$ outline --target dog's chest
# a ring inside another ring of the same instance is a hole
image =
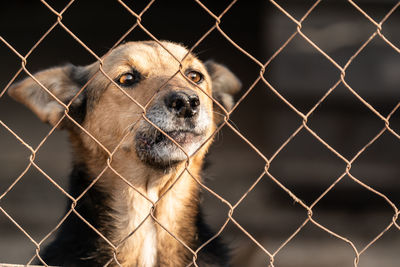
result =
[[[116,223],[114,239],[117,243],[123,241],[119,247],[117,256],[119,263],[126,266],[152,267],[157,265],[157,231],[155,223],[150,215],[152,204],[133,189],[130,188],[126,190],[123,198],[115,201],[117,206],[117,210],[125,212],[118,213]],[[159,197],[153,193],[150,195],[153,202],[153,198],[157,199]]]

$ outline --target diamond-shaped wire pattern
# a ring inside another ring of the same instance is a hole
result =
[[[152,98],[144,106],[133,98],[108,75],[103,68],[103,59],[135,29],[141,30],[161,46],[179,62],[180,68],[170,79],[178,75],[186,77],[182,70],[182,60],[177,59],[145,26],[146,21],[141,19],[145,13],[150,12],[156,0],[150,1],[140,13],[136,13],[122,0],[117,1],[131,15],[135,23],[115,43],[103,57],[99,56],[63,23],[63,15],[74,4],[75,0],[71,0],[60,12],[56,11],[49,2],[41,0],[42,4],[53,14],[57,16],[57,20],[24,56],[9,42],[0,35],[0,44],[4,45],[19,57],[22,66],[1,91],[0,98],[4,96],[10,86],[23,71],[27,74],[65,110],[64,114],[37,146],[33,147],[1,120],[0,125],[30,151],[29,163],[23,171],[5,191],[0,193],[0,201],[4,199],[23,178],[29,169],[35,168],[64,195],[72,201],[70,209],[53,229],[41,240],[35,240],[6,209],[0,206],[0,212],[32,242],[36,249],[36,253],[27,264],[31,264],[35,260],[39,260],[42,264],[47,265],[40,256],[42,246],[60,227],[69,216],[76,215],[105,241],[111,247],[113,254],[106,265],[113,264],[122,265],[118,262],[117,253],[121,245],[139,229],[147,220],[151,220],[163,229],[192,254],[193,260],[190,265],[197,266],[196,260],[199,252],[223,232],[230,223],[247,236],[267,257],[269,266],[274,266],[276,256],[308,225],[313,225],[340,241],[346,243],[354,254],[353,266],[358,266],[361,256],[390,230],[400,231],[399,209],[389,196],[365,183],[353,174],[352,167],[366,150],[385,134],[389,134],[399,141],[400,135],[391,125],[391,119],[400,106],[400,102],[387,114],[382,114],[359,94],[347,81],[346,71],[354,61],[374,39],[380,39],[396,53],[400,53],[400,48],[382,33],[386,22],[395,11],[399,9],[400,2],[396,3],[379,22],[375,20],[354,1],[349,0],[345,3],[361,14],[376,29],[360,46],[344,65],[339,64],[313,41],[313,36],[309,36],[302,31],[302,25],[322,2],[317,0],[299,20],[282,6],[278,1],[270,0],[272,9],[287,17],[296,26],[296,30],[273,54],[268,60],[262,61],[249,53],[235,42],[223,28],[224,17],[240,0],[231,1],[219,15],[213,12],[199,0],[194,0],[215,22],[212,27],[200,35],[197,41],[188,50],[192,52],[212,33],[216,33],[223,37],[232,46],[259,67],[259,75],[249,87],[243,89],[243,93],[232,109],[228,111],[218,102],[199,87],[211,100],[223,110],[225,118],[223,122],[209,138],[210,140],[225,126],[246,143],[264,163],[264,168],[261,173],[236,202],[228,201],[193,174],[189,167],[189,156],[177,142],[146,117],[146,110]],[[113,165],[114,154],[118,151],[128,135],[124,136],[113,150],[109,150],[91,133],[79,124],[68,112],[73,101],[83,92],[92,79],[87,82],[70,102],[65,104],[59,99],[34,76],[26,66],[31,54],[48,36],[56,28],[61,28],[99,62],[99,68],[97,72],[102,74],[136,105],[142,110],[141,118],[168,137],[177,146],[182,149],[188,158],[186,166],[164,193],[155,202],[139,190],[125,177],[117,171]],[[64,119],[74,124],[99,146],[107,155],[107,165],[85,190],[78,197],[73,197],[38,165],[36,158],[42,147]],[[336,232],[317,220],[314,215],[314,209],[343,179],[348,179],[384,200],[392,210],[392,217],[386,227],[363,247],[357,247],[352,240]],[[189,174],[203,190],[223,203],[228,209],[225,220],[213,237],[199,247],[194,249],[183,241],[159,221],[154,211],[160,201],[177,183],[183,174]],[[303,113],[279,92],[278,86],[274,86],[264,75],[267,67],[285,50],[295,37],[300,37],[337,69],[337,80],[307,113]],[[152,207],[151,211],[138,226],[118,244],[111,242],[103,233],[84,218],[75,208],[86,193],[101,179],[105,172],[113,173],[150,203]],[[311,204],[307,204],[286,186],[279,177],[274,176],[270,171],[270,167],[281,152],[285,150],[300,132],[308,132],[318,142],[345,164],[345,169]],[[335,91],[338,86],[344,86],[357,100],[382,122],[382,129],[352,157],[346,158],[327,141],[322,138],[308,123],[309,118]],[[290,236],[281,242],[275,250],[267,249],[255,234],[251,234],[235,217],[235,211],[264,179],[269,179],[294,201],[302,207],[307,217]],[[230,117],[239,110],[243,102],[259,84],[277,96],[302,122],[298,127],[279,147],[273,154],[269,157],[231,122]],[[168,80],[160,89],[164,87]]]

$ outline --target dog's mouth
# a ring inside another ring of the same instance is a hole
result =
[[[196,140],[196,138],[200,136],[200,134],[190,131],[174,131],[170,132],[166,132],[167,136],[160,132],[157,135],[155,142],[157,143],[169,141],[173,141],[170,139],[172,139],[180,145],[183,146],[186,144],[191,143]]]
[[[165,132],[165,134],[155,129],[147,132],[139,132],[136,136],[136,151],[141,160],[153,166],[164,167],[170,166],[185,160],[197,151],[198,149],[206,139],[204,133],[200,133],[190,130],[178,130]]]
[[[171,140],[173,140],[177,143],[184,149],[185,145],[195,142],[201,139],[201,134],[192,131],[188,131],[184,130],[178,131],[165,132],[165,134],[157,130],[152,134],[144,134],[142,133],[137,135],[136,139],[141,149],[152,149],[153,146],[162,144],[163,145],[167,145],[172,144],[177,145]]]

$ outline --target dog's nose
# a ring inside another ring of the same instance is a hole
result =
[[[184,118],[190,118],[196,115],[199,109],[200,101],[197,95],[193,93],[189,94],[185,92],[181,91],[177,91],[179,92],[172,92],[168,94],[165,98],[165,103],[169,110],[174,113],[177,117]]]

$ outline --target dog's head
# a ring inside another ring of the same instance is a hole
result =
[[[162,46],[155,42],[130,42],[116,48],[104,58],[102,66],[104,73],[99,70],[99,62],[86,66],[76,66],[70,65],[48,69],[34,75],[37,81],[29,77],[9,88],[8,92],[12,97],[28,106],[40,119],[53,125],[59,122],[66,109],[60,102],[67,104],[71,102],[68,114],[100,143],[111,152],[123,139],[121,147],[123,151],[130,154],[124,156],[134,157],[146,164],[163,168],[185,160],[200,148],[205,151],[209,143],[207,141],[215,129],[215,125],[222,121],[221,110],[210,97],[214,98],[228,111],[233,105],[233,94],[239,90],[241,85],[238,79],[225,67],[211,61],[203,63],[192,54],[186,55],[189,51],[180,45],[169,42],[162,42]],[[88,134],[74,126],[67,118],[58,125],[70,130],[79,141],[79,146],[84,147],[86,155],[90,157],[102,150]],[[86,83],[87,87],[77,97],[76,95]],[[169,139],[174,139],[179,146]],[[168,137],[157,129],[161,129]],[[43,87],[47,88],[51,95]]]

